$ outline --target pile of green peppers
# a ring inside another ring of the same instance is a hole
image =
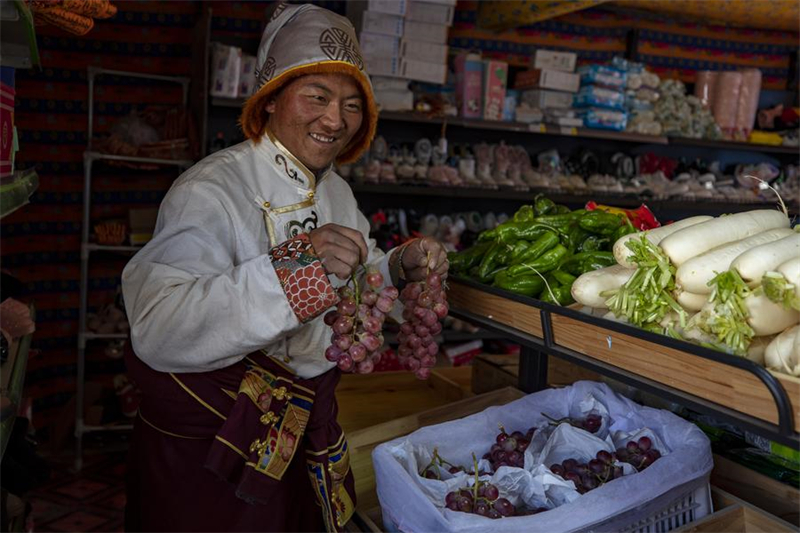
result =
[[[618,238],[636,231],[626,217],[599,210],[587,211],[583,209],[572,211],[539,194],[533,204],[523,206],[508,221],[480,234],[475,245],[462,251],[449,253],[450,269],[454,274],[515,293],[536,298],[552,304],[568,305],[574,302],[571,295],[572,283],[583,273],[612,265],[615,261],[611,249]]]

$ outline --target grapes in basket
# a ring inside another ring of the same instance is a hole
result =
[[[581,419],[566,417],[560,419],[556,419],[544,413],[540,413],[549,420],[551,425],[558,425],[562,423],[567,423],[573,426],[594,434],[598,432],[602,425],[602,418],[599,414],[591,413]]]
[[[488,460],[495,471],[503,466],[517,467],[520,468],[524,467],[524,453],[535,433],[536,428],[532,427],[524,434],[518,430],[508,434],[502,424],[499,425],[500,431],[496,437],[496,441],[491,447],[490,451],[483,455],[483,459]]]
[[[652,447],[652,440],[648,437],[644,436],[635,441],[629,441],[624,448],[618,448],[615,453],[616,457],[620,461],[626,462],[634,466],[638,471],[642,471],[652,464],[661,457],[661,453],[656,449]]]

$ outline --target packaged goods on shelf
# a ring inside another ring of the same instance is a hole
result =
[[[564,52],[541,49],[537,49],[534,56],[533,68],[538,69],[563,71],[566,72],[574,72],[577,60],[577,54],[572,52]]]
[[[404,19],[402,16],[384,13],[370,10],[363,11],[361,32],[375,33],[399,37],[403,37],[404,23]]]
[[[454,17],[455,9],[455,5],[433,3],[426,1],[420,1],[412,0],[407,2],[407,7],[405,15],[407,19],[448,26],[452,25]]]
[[[508,64],[502,61],[492,60],[483,60],[483,118],[486,120],[501,120],[504,107],[508,72]]]
[[[542,109],[550,108],[551,109],[567,109],[572,107],[573,99],[572,93],[548,90],[531,89],[533,90],[525,90],[520,92],[520,101],[528,104],[529,106]]]
[[[483,65],[480,54],[466,53],[461,53],[455,57],[456,91],[456,97],[459,115],[466,118],[480,118],[482,115],[482,89],[483,83],[482,79]]]
[[[695,84],[695,90],[694,94],[701,102],[705,107],[713,108],[713,99],[715,91],[715,85],[719,73],[716,71],[710,71],[706,70],[697,72]]]
[[[742,84],[740,90],[735,121],[734,138],[740,140],[747,140],[755,124],[755,120],[758,109],[758,105],[761,89],[762,75],[760,70],[756,69],[747,69],[742,71]]]
[[[517,122],[529,124],[537,124],[542,122],[544,117],[542,111],[536,107],[532,107],[524,102],[517,106],[515,113],[515,118]]]
[[[435,63],[402,58],[400,62],[399,75],[403,78],[431,83],[442,84],[446,81],[447,71],[447,67],[446,63]]]
[[[373,58],[394,57],[399,58],[400,54],[400,38],[394,35],[389,35],[362,31],[359,38],[359,41],[364,59]]]
[[[520,72],[516,75],[515,88],[520,90],[527,89],[549,89],[574,93],[578,91],[581,82],[581,78],[579,74],[570,73],[553,70],[534,69],[526,71]]]
[[[720,128],[709,110],[693,95],[687,96],[684,84],[678,80],[663,80],[658,88],[660,96],[654,107],[658,120],[661,124],[663,134],[669,136],[695,138],[718,139],[722,137]]]
[[[512,122],[516,120],[516,110],[519,97],[519,93],[514,90],[507,90],[504,100],[502,115],[502,121]]]
[[[591,107],[602,108],[621,111],[625,111],[625,94],[620,91],[599,86],[591,85],[584,85],[574,97],[573,101],[575,108],[584,108]]]
[[[389,14],[391,15],[404,16],[407,10],[408,2],[404,1],[386,0],[369,0],[367,6],[368,10],[370,11]]]
[[[430,62],[446,64],[448,53],[448,46],[443,44],[437,44],[429,42],[420,41],[404,37],[400,42],[400,55],[406,59],[422,60]]]
[[[739,95],[741,88],[743,78],[741,72],[722,72],[718,75],[713,102],[713,112],[714,118],[726,137],[732,138],[736,123],[736,116],[739,100]]]
[[[442,24],[435,24],[413,20],[406,20],[403,34],[406,39],[416,40],[443,45],[447,43],[448,32],[449,26]]]
[[[212,62],[210,95],[218,97],[237,98],[239,91],[239,79],[242,68],[242,51],[239,47],[230,46],[219,43],[212,43]]]
[[[401,60],[397,57],[379,57],[365,56],[364,60],[366,64],[368,72],[373,76],[386,77],[399,77],[401,74]]]
[[[580,85],[597,85],[610,88],[621,89],[626,86],[627,78],[627,73],[619,69],[609,66],[594,64],[580,67],[577,72],[580,78]]]
[[[649,520],[674,504],[691,499],[697,505],[692,516],[685,515],[681,524],[701,518],[712,511],[707,482],[713,463],[709,440],[699,429],[669,412],[643,407],[615,393],[606,385],[592,382],[580,382],[562,389],[549,389],[462,419],[420,429],[411,434],[380,445],[372,453],[385,528],[394,531],[517,531],[523,529],[542,531],[570,531],[579,529],[622,530],[642,520]],[[453,474],[443,469],[439,479],[427,479],[420,475],[436,448],[438,455],[457,465],[467,465],[467,471],[473,470],[473,454],[479,457],[495,443],[498,422],[510,431],[535,428],[526,450],[523,468],[503,467],[494,472],[485,459],[477,467],[485,472],[480,481],[498,486],[500,495],[521,511],[527,509],[541,511],[529,516],[495,520],[488,525],[484,517],[448,509],[445,504],[446,493],[472,484],[474,476],[460,470]],[[661,451],[661,457],[638,473],[627,467],[628,474],[581,495],[559,475],[550,471],[549,466],[570,457],[586,462],[602,449],[610,453],[643,435],[649,436],[652,447]],[[593,414],[602,420],[597,435],[562,422],[554,430],[545,414],[554,419],[578,419]]]
[[[588,108],[580,111],[579,115],[583,120],[585,126],[589,128],[600,129],[606,129],[616,131],[621,131],[625,130],[627,123],[627,112],[600,108]]]

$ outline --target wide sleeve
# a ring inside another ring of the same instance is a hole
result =
[[[138,357],[154,369],[166,372],[199,372],[225,367],[238,361],[247,354],[276,342],[336,302],[336,296],[308,239],[303,236],[275,246],[269,253],[235,265],[236,237],[232,218],[220,199],[223,195],[209,187],[190,182],[173,187],[161,205],[155,238],[132,259],[123,272],[122,287],[131,330],[133,348]],[[316,299],[306,297],[312,292]]]

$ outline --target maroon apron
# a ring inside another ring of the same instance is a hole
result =
[[[341,375],[337,368],[313,379],[299,379],[288,368],[261,352],[254,352],[235,365],[211,372],[178,374],[153,371],[127,349],[126,362],[130,374],[143,393],[129,458],[126,531],[340,531],[355,509],[355,494],[347,443],[336,419],[338,409],[334,391]]]

